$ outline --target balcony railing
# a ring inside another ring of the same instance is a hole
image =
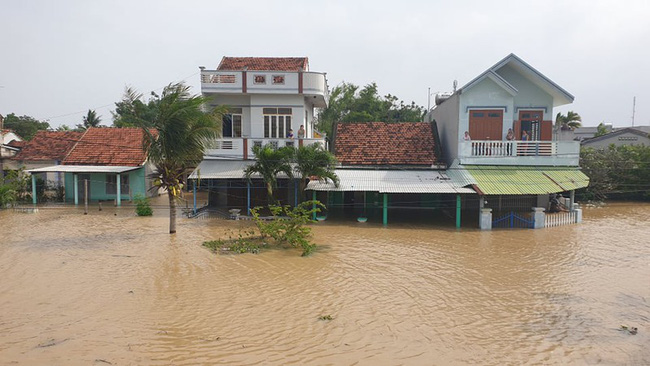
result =
[[[463,164],[484,164],[507,165],[557,165],[578,166],[580,142],[568,141],[491,141],[493,140],[479,141],[466,141],[460,143],[460,159]]]
[[[329,99],[329,95],[326,74],[317,72],[260,71],[227,71],[201,70],[201,84],[203,92],[212,93],[253,93],[276,94],[299,94],[312,95],[321,98],[320,103],[327,103]]]
[[[223,138],[215,141],[211,149],[207,149],[205,158],[219,158],[254,159],[253,147],[257,145],[265,145],[269,144],[275,148],[287,147],[296,147],[317,144],[325,148],[325,138],[284,139],[272,138]]]

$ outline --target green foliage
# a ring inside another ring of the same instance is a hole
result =
[[[168,192],[170,207],[170,233],[176,233],[176,199],[180,194],[184,185],[183,179],[186,172],[201,161],[205,150],[220,134],[221,121],[224,108],[218,108],[209,113],[204,113],[201,108],[202,104],[207,100],[202,97],[190,94],[190,87],[181,83],[167,85],[160,96],[152,92],[152,98],[147,105],[142,100],[142,96],[131,89],[127,89],[120,107],[129,112],[129,123],[142,127],[144,138],[143,144],[149,161],[157,168],[154,174],[154,185],[159,188],[163,188]],[[151,109],[141,107],[152,104],[156,107]]]
[[[150,92],[150,99],[146,101],[142,99],[142,95],[137,93],[134,89],[128,87],[121,101],[115,103],[116,109],[112,114],[114,127],[152,127],[157,116],[160,102],[160,96],[154,92]]]
[[[255,230],[244,231],[240,230],[239,231],[236,236],[233,236],[231,231],[228,235],[228,240],[221,239],[210,241],[206,241],[202,244],[216,254],[224,251],[239,254],[248,253],[259,254],[261,247],[266,246],[266,243],[261,241],[260,237],[255,235]]]
[[[294,152],[292,147],[284,147],[276,149],[269,144],[262,146],[253,146],[252,150],[255,156],[255,163],[247,167],[244,172],[246,178],[250,180],[255,175],[260,175],[266,184],[268,198],[270,204],[275,202],[273,191],[277,186],[277,175],[282,172],[291,178],[293,175],[291,164],[291,160]]]
[[[261,218],[260,213],[261,207],[256,207],[251,209],[251,213],[261,235],[264,238],[271,237],[277,244],[287,243],[293,247],[299,247],[303,249],[302,256],[307,256],[312,252],[316,245],[310,242],[311,229],[305,225],[313,221],[311,218],[313,214],[321,211],[325,206],[318,201],[306,201],[293,208],[287,205],[283,206],[279,205],[269,205],[268,207],[273,216],[273,220],[265,220]]]
[[[31,140],[34,136],[39,130],[46,130],[50,127],[49,123],[40,121],[32,117],[24,115],[22,116],[16,116],[13,112],[12,114],[7,115],[4,121],[4,128],[11,129],[22,138],[27,141]]]
[[[597,137],[605,135],[609,133],[608,129],[607,128],[603,122],[601,122],[597,127],[597,131],[594,137]]]
[[[97,116],[96,112],[93,110],[88,110],[88,111],[87,115],[83,117],[83,124],[78,124],[76,130],[83,131],[91,127],[98,127],[100,126],[101,118]]]
[[[650,200],[650,146],[640,145],[631,145],[617,146],[611,145],[606,149],[582,148],[580,156],[580,165],[583,171],[590,179],[589,186],[581,192],[584,199],[603,200],[607,198],[642,200]]]
[[[293,159],[295,175],[301,180],[299,184],[300,192],[304,192],[308,178],[315,178],[321,181],[331,180],[337,187],[339,180],[335,172],[337,161],[334,155],[317,144],[313,144],[306,146],[301,146],[294,152]]]
[[[2,209],[14,205],[17,199],[17,193],[10,184],[0,184],[0,209]]]
[[[334,123],[341,122],[370,122],[374,121],[391,122],[416,122],[421,121],[426,109],[413,103],[406,104],[395,96],[389,94],[383,97],[378,94],[378,86],[374,82],[359,90],[359,86],[349,83],[343,83],[335,87],[330,94],[330,99],[328,107],[323,109],[319,114],[316,123],[318,129],[331,135]]]
[[[134,201],[136,204],[136,214],[139,216],[151,216],[153,215],[153,211],[151,207],[149,198],[146,197],[139,194],[134,197]]]
[[[573,130],[581,126],[581,117],[579,114],[572,111],[568,111],[566,115],[559,113],[556,115],[556,119],[555,126],[563,129],[564,130],[569,129]]]

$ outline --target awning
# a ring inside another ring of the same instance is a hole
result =
[[[248,166],[253,164],[253,161],[235,160],[205,159],[199,165],[191,174],[188,178],[193,179],[244,179],[244,171]]]
[[[476,181],[477,188],[485,195],[531,195],[557,193],[586,187],[589,181],[588,177],[577,168],[573,167],[537,167],[515,166],[488,166],[466,165],[459,168],[467,170]]]
[[[336,173],[340,181],[338,188],[330,181],[326,182],[310,181],[306,189],[318,191],[363,191],[385,193],[440,193],[463,194],[475,194],[476,192],[470,188],[464,188],[462,182],[457,182],[453,180],[442,171],[432,170],[381,170],[359,169],[337,169]]]
[[[32,169],[28,170],[28,172],[33,173],[57,172],[70,173],[102,173],[117,174],[139,169],[143,166],[99,166],[77,165],[54,165],[54,166]]]

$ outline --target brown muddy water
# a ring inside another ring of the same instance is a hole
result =
[[[251,225],[245,222],[179,219],[178,235],[167,235],[167,212],[158,208],[153,218],[134,218],[132,208],[107,209],[84,216],[81,209],[42,209],[35,214],[0,211],[0,365],[439,365],[600,364],[611,365],[650,364],[650,205],[624,203],[585,210],[583,224],[549,229],[491,231],[443,229],[424,226],[392,225],[387,228],[370,224],[321,222],[313,226],[318,249],[311,257],[301,258],[298,250],[272,250],[257,254],[216,256],[200,246],[203,240],[221,237],[226,230]],[[619,330],[622,324],[639,328],[636,336]],[[317,319],[330,314],[332,321]]]

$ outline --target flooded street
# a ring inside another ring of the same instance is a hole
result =
[[[252,225],[247,222],[179,218],[177,235],[168,235],[168,212],[158,208],[152,218],[135,217],[132,208],[95,210],[85,217],[82,208],[44,209],[34,215],[0,210],[0,365],[437,365],[602,364],[609,365],[650,364],[650,204],[619,203],[602,208],[585,209],[583,224],[536,230],[497,230],[489,232],[403,225],[382,226],[328,221],[314,225],[314,241],[320,246],[311,257],[301,258],[299,250],[269,250],[257,255],[215,255],[201,246],[202,241],[223,237],[226,231]],[[636,336],[619,330],[622,324],[639,327]],[[331,321],[317,319],[331,314]]]

